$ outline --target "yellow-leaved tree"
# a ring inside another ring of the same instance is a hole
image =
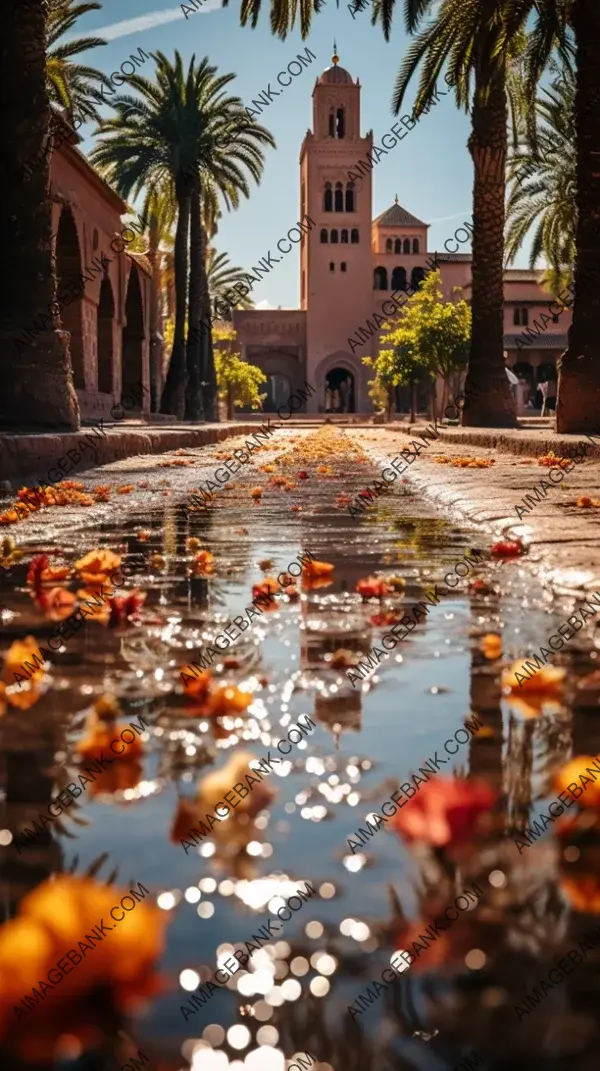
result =
[[[223,322],[213,325],[214,355],[219,400],[225,401],[227,406],[227,419],[231,420],[234,416],[234,408],[247,407],[259,409],[267,395],[259,390],[260,386],[268,380],[265,373],[257,367],[243,360],[238,352],[229,352],[235,343],[236,333],[232,325]]]
[[[431,420],[437,421],[435,398],[435,383],[438,376],[444,380],[444,395],[450,374],[467,367],[471,326],[471,310],[467,302],[457,298],[461,288],[454,288],[453,293],[457,299],[446,301],[441,290],[441,276],[439,270],[429,273],[416,292],[404,305],[398,317],[393,323],[389,321],[383,325],[379,352],[375,359],[363,358],[364,363],[374,368],[376,377],[371,382],[371,397],[382,397],[384,392],[388,399],[388,418],[391,412],[394,386],[411,385],[411,421],[415,420],[413,387],[416,381],[424,376],[430,383]]]

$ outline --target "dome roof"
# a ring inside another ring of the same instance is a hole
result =
[[[338,66],[339,62],[339,58],[336,46],[334,41],[334,53],[332,57],[332,66],[326,69],[321,76],[319,80],[319,84],[353,84],[352,78],[349,72],[345,69]]]
[[[324,71],[319,80],[319,84],[354,84],[350,74],[347,70],[336,65],[333,65]]]

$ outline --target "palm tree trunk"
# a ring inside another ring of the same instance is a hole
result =
[[[151,412],[157,413],[159,406],[162,372],[162,336],[160,330],[160,264],[159,241],[159,222],[157,216],[153,213],[150,220],[148,258],[152,272],[150,287],[149,325],[150,329],[150,370]]]
[[[73,381],[69,345],[69,333],[59,330],[56,269],[51,240],[50,159],[48,148],[50,113],[45,77],[46,6],[41,3],[24,4],[21,0],[6,0],[2,10],[2,53],[0,67],[0,92],[3,103],[3,144],[0,162],[2,196],[0,200],[0,244],[5,263],[11,267],[3,275],[0,297],[0,426],[22,430],[78,430],[79,408]]]
[[[516,413],[505,370],[503,351],[503,275],[505,200],[505,172],[507,145],[507,120],[505,78],[501,73],[492,81],[487,102],[483,100],[482,88],[484,72],[477,78],[472,114],[473,127],[468,143],[474,166],[472,278],[472,324],[469,363],[465,387],[465,399],[462,424],[466,426],[516,427]]]
[[[600,216],[598,210],[600,194],[600,119],[597,104],[600,99],[600,69],[597,50],[600,46],[600,12],[596,0],[574,0],[571,19],[577,43],[577,79],[575,101],[575,116],[577,167],[576,195],[577,213],[574,277],[573,318],[568,334],[567,350],[558,360],[557,432],[590,432],[598,429],[600,406],[600,337],[598,331],[600,320]]]
[[[202,277],[204,234],[201,218],[200,188],[197,176],[192,193],[191,208],[190,239],[189,306],[186,355],[188,379],[185,400],[185,419],[196,421],[203,419],[200,356],[203,339],[200,329],[202,314]]]
[[[220,409],[218,401],[218,389],[215,364],[212,331],[209,329],[203,333],[201,357],[201,372],[205,419],[217,423],[220,419]],[[202,267],[202,317],[205,323],[210,324],[210,316],[212,311],[207,271],[208,243],[206,232],[203,227],[204,241]]]
[[[177,184],[176,189],[178,212],[174,249],[175,283],[175,320],[173,346],[166,380],[161,401],[161,413],[176,415],[180,420],[184,416],[187,381],[185,334],[187,303],[188,245],[190,223],[191,191],[182,185]]]

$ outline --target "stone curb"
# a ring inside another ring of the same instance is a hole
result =
[[[47,472],[56,465],[59,459],[67,457],[67,450],[77,449],[78,444],[93,442],[96,456],[84,455],[81,460],[69,473],[69,479],[74,474],[132,456],[166,452],[185,447],[197,447],[214,444],[235,436],[251,434],[257,429],[255,424],[230,423],[205,426],[200,428],[162,429],[158,427],[145,427],[139,430],[123,429],[114,430],[107,428],[105,437],[97,437],[91,429],[68,433],[48,433],[25,435],[0,435],[0,481],[8,481],[35,476],[37,480],[48,480]]]
[[[502,453],[539,457],[552,451],[563,457],[577,456],[580,452],[580,444],[583,440],[589,446],[586,457],[600,459],[600,445],[593,446],[585,437],[585,433],[570,435],[558,435],[546,429],[537,432],[521,431],[517,430],[509,432],[492,429],[482,429],[442,428],[438,426],[439,441],[451,443],[455,445],[467,445],[492,449]],[[406,425],[390,424],[382,426],[387,430],[397,432],[409,436],[418,436],[429,425]]]

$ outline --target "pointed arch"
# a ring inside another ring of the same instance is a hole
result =
[[[328,232],[326,228],[322,228],[320,232],[320,242],[325,245],[328,241]]]
[[[338,230],[335,228],[331,230],[330,235],[330,241],[333,245],[334,244],[338,243]]]
[[[324,189],[324,211],[329,212],[333,211],[333,196],[332,187],[330,182],[326,182]]]
[[[345,199],[345,212],[355,212],[355,190],[353,181],[346,184]]]
[[[375,290],[386,291],[388,290],[388,280],[387,269],[384,267],[380,266],[375,268],[374,273],[374,280],[373,287]]]
[[[115,313],[114,297],[110,281],[106,275],[101,284],[99,302],[97,312],[97,357],[98,379],[98,391],[105,393],[112,393],[114,389],[114,339],[113,328]]]
[[[342,229],[341,232],[340,239],[341,243],[347,244],[348,242],[348,230],[346,229]]]
[[[414,238],[412,244],[412,250],[413,254],[418,254],[420,251],[419,244],[419,240],[418,238]]]
[[[394,243],[394,253],[397,254],[401,254],[402,252],[402,244],[401,239],[397,238]]]
[[[407,237],[403,242],[403,253],[406,254],[410,254],[410,248],[411,250],[410,241]]]
[[[420,284],[424,279],[426,274],[425,270],[421,267],[416,267],[412,269],[411,276],[411,287],[413,290],[417,290]]]
[[[334,138],[335,136],[335,119],[334,114],[332,109],[329,113],[328,130],[329,137]]]
[[[336,116],[336,133],[338,139],[343,139],[345,136],[345,109],[341,107],[337,109]]]
[[[351,231],[351,244],[359,244],[359,232],[357,228],[353,228]]]
[[[401,266],[397,266],[393,269],[391,283],[391,289],[394,291],[406,291],[407,287],[407,277],[405,268]]]
[[[71,299],[60,307],[60,318],[62,326],[70,335],[69,347],[75,387],[79,389],[85,389],[85,369],[83,331],[83,287],[79,287],[80,292],[78,297],[72,300],[72,294],[77,292],[77,284],[83,272],[83,265],[78,234],[73,214],[70,208],[66,206],[61,211],[57,232],[56,248],[57,295],[71,291]]]
[[[335,186],[334,211],[337,212],[344,212],[344,199],[343,186],[341,182],[337,182]]]
[[[143,380],[143,358],[144,324],[142,294],[139,276],[139,269],[135,263],[131,262],[125,306],[125,322],[122,335],[122,393],[124,397],[135,386],[139,394],[139,385]]]

